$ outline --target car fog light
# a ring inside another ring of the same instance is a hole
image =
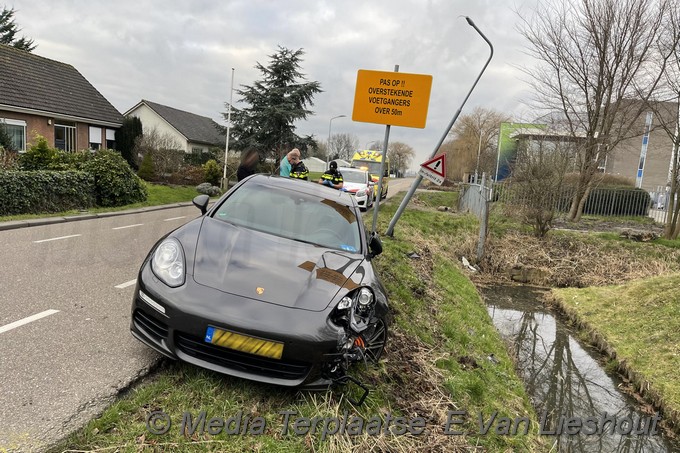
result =
[[[352,299],[346,296],[341,299],[341,300],[338,304],[337,308],[341,310],[342,310],[346,309],[350,307],[352,303]]]

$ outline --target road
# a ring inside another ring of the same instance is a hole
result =
[[[0,263],[2,282],[0,303],[0,450],[39,451],[81,427],[113,401],[119,392],[152,369],[162,357],[129,335],[130,307],[137,271],[146,254],[159,237],[201,214],[193,205],[155,211],[0,231],[0,243],[4,258]],[[409,188],[412,179],[392,179],[387,197]]]
[[[3,281],[0,305],[0,449],[18,447],[22,451],[37,450],[79,427],[106,406],[118,392],[152,367],[159,357],[129,335],[130,305],[137,271],[148,250],[160,236],[200,214],[194,206],[166,210],[2,231],[0,237],[4,257],[0,266]],[[30,321],[35,315],[44,317]]]

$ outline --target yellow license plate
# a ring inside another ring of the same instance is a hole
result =
[[[283,350],[283,343],[275,342],[223,330],[210,326],[207,330],[204,340],[209,343],[217,345],[222,347],[275,359],[281,359]]]

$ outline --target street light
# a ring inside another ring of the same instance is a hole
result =
[[[328,169],[329,160],[330,156],[330,151],[331,133],[332,121],[337,118],[347,117],[343,113],[343,115],[339,115],[331,118],[329,121],[329,129],[327,147],[326,169]]]
[[[367,143],[364,149],[366,150],[370,150],[369,145],[376,143],[377,143],[381,140],[376,140],[368,142]]]
[[[231,116],[233,97],[234,68],[232,68],[231,81],[230,97],[228,109],[227,127],[225,147],[225,152],[223,172],[222,185],[222,189],[228,189],[229,184],[227,180],[227,167],[229,147],[229,140],[231,121]]]

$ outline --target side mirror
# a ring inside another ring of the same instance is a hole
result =
[[[369,258],[372,258],[381,254],[383,250],[381,241],[376,234],[372,234],[370,238],[368,243],[369,251]]]
[[[201,195],[196,196],[192,201],[195,206],[201,210],[202,215],[206,214],[207,210],[207,206],[209,201],[209,196],[205,194],[201,194]]]

